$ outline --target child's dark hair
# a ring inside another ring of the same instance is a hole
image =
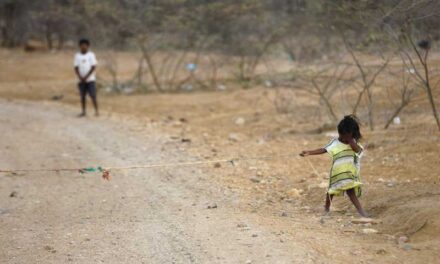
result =
[[[79,45],[86,44],[88,46],[90,46],[90,41],[89,40],[85,38],[81,38],[78,43]]]
[[[352,137],[356,140],[358,140],[362,138],[362,136],[360,132],[360,127],[359,123],[360,123],[357,117],[353,115],[347,115],[342,119],[338,125],[338,132],[340,135],[351,134],[352,134]]]

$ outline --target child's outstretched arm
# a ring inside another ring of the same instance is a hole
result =
[[[327,152],[326,149],[322,148],[318,148],[320,149],[310,150],[305,150],[300,153],[300,156],[305,157],[305,156],[314,155],[318,155],[323,154]]]

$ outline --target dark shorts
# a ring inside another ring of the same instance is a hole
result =
[[[96,98],[97,93],[96,88],[95,82],[93,80],[92,82],[80,83],[78,85],[81,97],[85,97],[88,93],[92,98]]]

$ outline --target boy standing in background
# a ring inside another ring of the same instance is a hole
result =
[[[90,41],[87,39],[80,39],[79,43],[79,47],[80,51],[75,54],[74,61],[74,66],[75,72],[79,80],[78,85],[81,99],[81,103],[82,111],[79,115],[80,118],[86,116],[86,96],[88,93],[92,100],[95,111],[95,116],[99,115],[97,100],[97,94],[95,80],[96,82],[95,70],[96,72],[97,61],[94,53],[89,50],[90,46]]]

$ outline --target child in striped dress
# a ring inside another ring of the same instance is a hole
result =
[[[332,167],[330,173],[329,187],[326,196],[325,211],[329,212],[332,198],[336,195],[338,196],[346,193],[361,216],[366,217],[367,216],[358,199],[361,195],[360,168],[360,159],[363,152],[363,148],[358,142],[362,137],[360,132],[359,123],[356,117],[352,115],[344,117],[337,126],[339,137],[333,139],[323,148],[302,151],[300,155],[303,157],[311,155],[317,155],[327,153],[331,155],[332,159]]]

